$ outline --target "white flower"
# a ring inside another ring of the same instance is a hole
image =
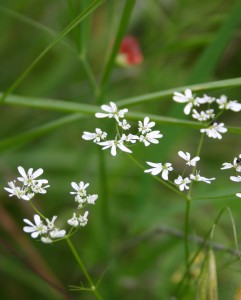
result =
[[[43,187],[42,188],[42,184],[49,182],[46,180],[36,180],[38,181],[33,181],[31,186],[31,190],[35,193],[37,193],[46,194],[47,190],[46,192],[46,188],[50,187],[50,185],[47,185]]]
[[[93,140],[93,142],[97,143],[101,141],[102,140],[103,140],[107,137],[107,133],[102,131],[101,129],[97,128],[95,129],[95,133],[88,132],[84,131],[82,137],[83,139],[88,140]]]
[[[126,119],[123,119],[122,123],[121,121],[118,121],[118,125],[124,130],[129,130],[131,126],[127,121]]]
[[[138,121],[138,126],[139,126],[138,130],[143,134],[144,134],[151,131],[152,130],[151,128],[155,126],[155,122],[150,122],[150,121],[149,117],[145,117],[143,123],[142,121]]]
[[[61,238],[65,236],[66,232],[65,230],[60,230],[57,228],[56,228],[49,233],[51,238],[55,239],[56,238]]]
[[[76,213],[73,213],[73,217],[67,221],[68,224],[74,227],[77,227],[79,223],[79,222],[76,216]]]
[[[234,168],[237,172],[241,172],[241,168],[240,161],[241,163],[240,159],[238,159],[235,157],[233,161],[233,165],[232,163],[225,163],[221,164],[224,166],[221,168],[222,170],[227,169]]]
[[[157,144],[160,142],[156,139],[164,137],[162,136],[164,135],[160,134],[160,131],[152,131],[147,133],[146,134],[145,136],[141,135],[139,139],[139,141],[144,143],[145,146],[149,146],[151,142],[152,143]]]
[[[215,109],[210,109],[205,111],[206,115],[210,118],[208,119],[213,119],[215,117],[214,110]]]
[[[110,105],[102,105],[101,108],[104,111],[108,113],[97,113],[94,115],[98,118],[106,118],[104,117],[112,118],[114,117],[118,122],[119,120],[119,118],[124,118],[124,114],[129,111],[127,110],[129,109],[125,109],[127,108],[118,111],[118,107],[117,106],[114,102],[110,102]]]
[[[41,237],[41,241],[46,244],[48,244],[52,243],[52,239],[49,237],[43,237],[45,236]]]
[[[200,176],[199,172],[196,171],[196,175],[192,174],[190,174],[190,179],[196,181],[200,181],[210,184],[212,180],[215,180],[215,178],[208,178],[201,176]]]
[[[96,194],[92,194],[94,195],[88,195],[86,198],[87,203],[90,204],[95,204],[95,201],[98,199],[98,195]]]
[[[164,180],[168,180],[168,173],[173,170],[172,164],[170,163],[161,164],[163,163],[157,163],[147,162],[147,164],[154,168],[145,170],[144,172],[147,173],[151,172],[150,173],[155,176],[162,172],[162,177]]]
[[[89,212],[87,210],[82,217],[80,214],[78,220],[79,221],[79,225],[82,226],[86,226],[88,221],[88,216]]]
[[[178,154],[180,157],[187,161],[187,163],[186,164],[190,166],[196,166],[197,161],[201,160],[200,159],[200,158],[201,157],[197,156],[192,159],[191,158],[190,152],[189,154],[188,152],[184,153],[183,151],[179,151]]]
[[[103,150],[110,148],[111,148],[111,154],[112,156],[116,156],[117,152],[117,150],[116,152],[117,147],[121,150],[128,153],[132,153],[132,151],[126,147],[123,143],[123,140],[120,139],[119,141],[117,140],[112,140],[98,143],[98,145],[99,145],[103,146]]]
[[[196,100],[199,104],[204,104],[208,103],[209,104],[213,103],[216,99],[213,97],[207,96],[209,95],[205,95],[202,97],[197,97]]]
[[[212,125],[207,128],[199,130],[203,133],[207,133],[206,134],[208,137],[222,139],[222,135],[219,133],[223,133],[227,132],[227,128],[224,127],[224,123],[217,124],[219,123],[214,122]]]
[[[236,196],[241,198],[241,193],[236,193]]]
[[[190,89],[186,89],[184,93],[184,94],[178,92],[174,92],[173,100],[180,103],[187,103],[187,104],[184,109],[184,113],[187,115],[189,114],[193,106],[199,106],[199,103],[194,97],[191,90]]]
[[[205,121],[209,119],[210,118],[209,115],[208,115],[203,111],[200,112],[200,113],[195,109],[194,108],[192,112],[193,112],[192,116],[194,119],[198,119],[196,120],[203,122],[201,121]]]
[[[126,134],[122,134],[121,139],[123,141],[129,142],[132,143],[136,143],[137,140],[139,140],[139,136],[131,134],[125,135]]]
[[[51,222],[47,217],[46,220],[48,229],[52,230],[53,228],[54,230],[55,225],[54,224],[55,220],[56,222],[57,216],[53,216]]]
[[[82,181],[80,181],[78,185],[76,182],[72,182],[71,184],[72,188],[76,191],[74,192],[70,192],[70,194],[75,194],[81,197],[86,196],[86,189],[89,185],[89,183],[86,183],[86,184]]]
[[[239,112],[241,109],[241,104],[236,101],[238,100],[227,101],[227,96],[223,95],[218,99],[216,101],[219,106],[219,109],[222,109],[231,110],[235,112]]]
[[[43,169],[40,168],[33,172],[33,168],[31,168],[26,172],[23,167],[19,166],[18,169],[19,173],[23,176],[16,178],[20,181],[24,183],[23,184],[28,186],[32,185],[33,181],[38,177],[43,174]]]
[[[29,201],[32,197],[29,197],[33,195],[30,194],[26,195],[26,191],[25,189],[21,189],[21,188],[14,185],[16,184],[12,181],[13,182],[8,182],[9,187],[4,187],[4,189],[11,195],[9,195],[10,197],[15,196],[20,199],[27,200],[25,201]]]
[[[185,189],[189,189],[189,188],[188,184],[192,182],[191,181],[188,177],[184,178],[181,178],[183,177],[179,175],[177,179],[174,180],[174,183],[179,186],[179,188],[182,192]]]
[[[37,238],[39,235],[46,234],[48,230],[47,226],[43,224],[43,223],[39,215],[35,214],[37,215],[34,215],[34,223],[33,223],[27,219],[22,220],[27,224],[31,226],[25,226],[23,229],[25,232],[30,233],[32,238]]]
[[[231,176],[230,179],[231,180],[235,182],[241,182],[241,176]]]

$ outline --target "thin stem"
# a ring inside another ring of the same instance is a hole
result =
[[[77,262],[85,276],[90,286],[90,288],[95,296],[97,300],[102,300],[102,298],[96,288],[96,287],[93,282],[81,259],[76,250],[74,246],[68,237],[67,236],[66,241],[70,249]]]
[[[46,218],[35,206],[30,200],[29,203],[36,213],[44,219],[46,219]]]
[[[187,200],[188,199],[186,195],[173,187],[167,182],[163,180],[157,176],[153,176],[155,179],[163,185],[167,187],[167,188],[171,190],[183,198]],[[144,170],[145,170],[145,167],[131,155],[129,153],[128,155],[130,159],[132,159],[133,162],[139,167]]]
[[[99,93],[99,88],[96,82],[94,74],[88,61],[85,54],[84,53],[80,53],[79,56],[79,58],[85,71],[89,84],[96,98]]]
[[[189,248],[189,236],[190,220],[191,202],[191,194],[193,183],[193,181],[192,181],[189,187],[189,191],[188,192],[186,201],[185,218],[185,228],[184,232],[185,232],[184,244],[185,250],[186,268],[186,272],[189,273],[189,257],[190,253]],[[204,139],[204,132],[201,136],[197,150],[196,155],[197,156],[201,155],[200,154]],[[194,174],[196,170],[196,165],[195,165],[192,170],[193,175]]]
[[[135,0],[125,0],[125,4],[120,21],[117,32],[115,36],[115,40],[112,49],[105,65],[100,83],[100,93],[98,97],[98,103],[101,105],[104,92],[106,85],[107,84],[112,70],[114,65],[115,59],[116,56],[120,47],[121,42],[126,31],[129,21],[135,2]]]

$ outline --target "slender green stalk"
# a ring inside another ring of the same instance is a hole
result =
[[[185,281],[189,276],[189,270],[193,263],[194,262],[201,251],[205,246],[205,245],[208,240],[213,229],[213,226],[212,226],[210,230],[208,231],[203,240],[203,241],[198,249],[195,254],[189,262],[188,265],[188,267],[174,292],[174,295],[177,296],[178,296],[179,292],[183,285]],[[215,225],[217,225],[221,217],[225,211],[226,209],[226,207],[225,206],[219,213],[215,220],[213,225]]]
[[[46,218],[36,207],[32,202],[31,200],[29,201],[28,201],[31,206],[36,213],[44,219],[46,219]]]
[[[102,300],[102,298],[99,293],[90,276],[81,259],[74,246],[69,238],[67,236],[66,241],[70,249],[77,262],[88,282],[90,286],[90,288],[95,296],[97,300]]]
[[[100,93],[98,97],[98,101],[97,103],[101,104],[103,100],[103,96],[105,88],[110,76],[112,70],[114,65],[116,56],[120,47],[121,42],[126,31],[132,11],[136,0],[125,0],[125,4],[120,21],[117,32],[115,36],[115,40],[110,53],[107,60],[106,64],[105,64],[99,87],[100,87],[99,91]]]
[[[190,254],[189,247],[189,237],[190,219],[191,203],[192,199],[191,198],[191,194],[193,183],[193,181],[192,181],[189,187],[189,191],[188,192],[186,201],[185,218],[185,228],[184,232],[185,234],[184,238],[185,244],[184,242],[185,250],[186,266],[186,270],[188,274],[189,272],[189,258]],[[196,154],[196,156],[199,156],[200,154],[204,139],[204,133],[202,133],[201,136],[198,146]],[[196,166],[194,166],[192,170],[192,174],[195,174],[196,168]]]
[[[94,74],[90,65],[85,54],[84,53],[80,53],[82,54],[79,54],[79,58],[85,71],[85,73],[87,77],[89,84],[92,90],[95,97],[99,94],[99,88],[96,82],[96,80]]]
[[[167,187],[167,188],[171,190],[175,193],[179,195],[181,197],[187,200],[187,196],[186,195],[175,188],[167,182],[163,180],[157,176],[153,176],[155,179],[163,185]],[[144,170],[145,170],[144,166],[133,157],[132,155],[128,154],[128,155],[133,162],[139,167]]]
[[[97,8],[100,4],[104,2],[104,0],[94,0],[86,10],[81,13],[67,26],[65,28],[62,32],[58,34],[54,40],[41,52],[29,66],[18,78],[4,93],[0,99],[0,103],[4,101],[8,95],[12,93],[27,76],[37,64],[52,48],[70,32],[84,19]]]

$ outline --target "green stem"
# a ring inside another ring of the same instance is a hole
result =
[[[167,182],[163,180],[157,176],[153,176],[155,179],[163,185],[177,194],[181,197],[187,200],[188,199],[186,195],[175,188],[170,184]],[[133,162],[139,167],[144,170],[145,170],[145,167],[131,155],[129,153],[128,155],[130,159],[132,159]]]
[[[46,218],[35,206],[30,200],[29,203],[35,212],[44,219],[46,219]]]
[[[129,21],[135,2],[135,0],[126,0],[122,15],[120,21],[117,32],[115,36],[115,40],[112,49],[105,65],[104,68],[100,83],[100,93],[98,97],[98,104],[102,104],[103,97],[104,91],[114,65],[116,56],[120,47],[121,42],[126,31]]]
[[[78,264],[85,276],[90,286],[90,288],[93,293],[98,300],[102,300],[102,298],[99,293],[90,276],[83,263],[74,246],[68,237],[67,236],[66,241],[67,243],[70,248],[70,249]]]

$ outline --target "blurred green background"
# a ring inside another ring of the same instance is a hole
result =
[[[9,197],[2,188],[17,175],[17,166],[43,168],[51,186],[47,196],[40,196],[36,204],[47,216],[58,215],[58,220],[65,220],[71,214],[74,203],[70,195],[70,182],[83,180],[90,183],[90,192],[101,194],[102,182],[99,170],[99,156],[97,146],[81,139],[82,131],[92,131],[97,127],[106,128],[114,133],[109,122],[98,120],[91,116],[80,118],[44,132],[7,143],[9,139],[64,117],[66,113],[46,109],[30,108],[6,103],[1,106],[0,114],[1,124],[0,138],[1,196],[0,212],[1,236],[0,272],[1,276],[0,299],[36,299],[92,299],[92,294],[85,292],[68,292],[67,285],[78,285],[85,281],[64,241],[48,246],[32,240],[22,232],[23,218],[32,218],[33,212],[27,203]],[[100,287],[100,292],[105,299],[170,299],[176,286],[173,277],[178,270],[180,275],[184,267],[184,240],[165,234],[150,234],[160,225],[183,230],[185,206],[184,200],[178,197],[143,172],[123,152],[114,158],[106,151],[105,156],[109,201],[100,197],[90,213],[89,224],[74,237],[73,241],[92,276],[96,281],[105,270]],[[241,1],[139,0],[135,3],[125,34],[132,35],[138,39],[144,56],[143,64],[125,69],[114,65],[104,96],[104,102],[114,101],[186,85],[239,77],[241,68]],[[47,53],[44,57],[12,93],[23,97],[62,100],[79,103],[96,104],[96,97],[86,75],[84,66],[78,55],[80,49],[85,53],[97,83],[101,80],[103,67],[113,44],[125,1],[110,0],[105,2]],[[0,4],[0,91],[5,92],[41,52],[68,23],[93,1],[30,1],[2,0]],[[220,171],[221,163],[230,161],[241,152],[241,138],[237,135],[226,133],[221,141],[205,139],[200,167],[203,176],[218,178],[211,186],[203,184],[195,185],[194,196],[211,196],[224,195],[239,191],[237,184],[229,182],[230,173]],[[181,171],[182,165],[177,156],[179,150],[195,153],[199,140],[198,130],[159,124],[155,127],[165,136],[160,143],[149,148],[138,146],[133,149],[135,157],[144,164],[148,161],[159,162],[170,161]],[[192,233],[204,236],[223,207],[229,206],[234,216],[237,232],[240,237],[241,220],[240,216],[241,206],[238,197],[193,201],[191,213]],[[241,282],[240,261],[231,255],[223,252],[216,252],[219,287],[219,299],[232,299]],[[141,111],[145,113],[189,119],[183,115],[183,106],[173,102],[169,96],[161,100],[128,108],[132,111]],[[225,213],[215,231],[215,241],[234,248],[233,230],[229,215]],[[208,94],[218,96],[224,93],[231,99],[241,100],[241,87],[214,91]],[[240,112],[236,114],[227,112],[221,119],[226,125],[241,126]],[[184,294],[177,299],[195,299],[195,283]],[[62,286],[61,292],[56,292],[46,281],[46,277]],[[197,249],[197,244],[191,243],[192,252]],[[106,210],[103,203],[110,203]],[[33,270],[34,265],[40,273]]]

